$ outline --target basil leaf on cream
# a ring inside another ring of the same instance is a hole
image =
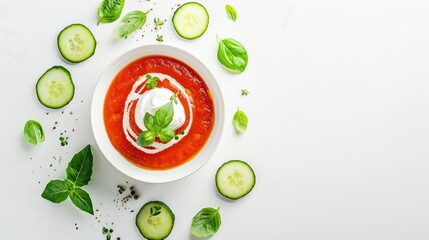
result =
[[[155,142],[156,133],[154,131],[148,130],[147,131],[143,131],[138,137],[136,142],[137,142],[138,145],[143,146],[148,146]]]
[[[176,136],[174,130],[168,127],[166,128],[165,128],[159,133],[159,137],[161,141],[165,142],[169,142],[170,141]]]
[[[174,110],[172,101],[169,101],[168,103],[162,106],[155,112],[154,121],[154,125],[163,129],[169,126],[169,125],[172,121],[173,120]]]

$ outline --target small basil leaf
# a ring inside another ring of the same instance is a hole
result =
[[[140,28],[144,25],[146,21],[147,15],[151,10],[146,11],[148,12],[144,12],[137,10],[130,12],[122,18],[116,31],[114,37],[118,39],[121,38],[125,37]]]
[[[163,129],[169,126],[170,123],[172,122],[174,113],[173,103],[170,100],[168,103],[162,106],[155,112],[154,121],[154,126],[159,127],[159,128]]]
[[[136,141],[136,143],[140,146],[148,146],[152,144],[155,140],[156,135],[154,131],[153,131],[147,130],[149,131],[143,131],[138,137]]]
[[[51,180],[46,186],[41,196],[46,199],[52,202],[57,203],[64,202],[62,201],[66,200],[69,195],[70,188],[69,183],[68,185],[66,181],[60,180]]]
[[[236,9],[232,6],[228,4],[225,7],[228,17],[235,22],[237,18],[237,14]]]
[[[162,129],[160,133],[159,132],[159,137],[162,142],[168,142],[170,141],[176,136],[174,130],[168,127],[163,129]]]
[[[24,134],[26,141],[30,143],[31,144],[35,145],[44,141],[45,139],[44,132],[42,127],[39,122],[38,122],[34,120],[28,120],[25,125],[24,130]]]
[[[234,72],[242,72],[245,70],[248,63],[248,58],[247,51],[241,43],[236,40],[230,38],[228,39],[224,39],[219,41],[217,56],[220,63],[228,69]]]
[[[240,133],[241,133],[247,130],[248,123],[248,119],[245,113],[239,109],[238,109],[234,115],[233,118],[233,124],[236,130]]]
[[[152,115],[148,112],[146,112],[143,120],[144,122],[145,127],[149,130],[153,131],[154,130],[153,126],[154,122],[154,116]]]
[[[75,190],[70,192],[70,197],[75,206],[84,211],[92,215],[94,214],[92,202],[90,197],[88,193],[84,190],[80,188],[76,188]]]
[[[221,225],[221,219],[219,211],[219,208],[216,209],[209,207],[200,210],[193,218],[191,229],[192,236],[193,235],[197,237],[208,237],[213,235],[217,232]]]
[[[92,156],[90,145],[87,146],[79,152],[73,156],[72,160],[70,161],[66,170],[67,178],[74,184],[78,187],[80,187],[88,184],[91,179],[92,170],[93,164],[93,154]]]
[[[109,23],[116,21],[120,16],[122,12],[122,10],[124,6],[125,1],[123,0],[103,0],[100,4],[98,10],[98,15],[99,19],[97,23],[97,26],[100,22]]]

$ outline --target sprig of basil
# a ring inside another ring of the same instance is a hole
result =
[[[197,237],[208,237],[213,235],[217,232],[221,225],[221,217],[219,211],[220,208],[215,209],[211,207],[207,207],[200,210],[193,218],[191,229],[192,236],[193,235]]]
[[[236,40],[231,38],[226,39],[220,39],[218,48],[217,57],[220,63],[228,69],[234,72],[238,72],[239,73],[245,70],[248,63],[248,55],[246,50],[242,44]]]
[[[122,12],[125,2],[125,0],[103,0],[100,4],[98,10],[98,15],[99,19],[97,23],[97,25],[101,22],[106,23],[110,23],[116,21],[120,16]]]
[[[237,14],[236,9],[232,6],[228,4],[225,7],[227,14],[228,17],[235,22],[237,18]]]
[[[117,29],[114,36],[117,39],[125,37],[140,28],[145,24],[147,18],[147,14],[153,9],[151,9],[146,12],[141,11],[137,10],[130,12],[124,16],[121,20]]]
[[[141,146],[148,146],[154,143],[156,137],[158,136],[162,142],[168,142],[172,140],[176,135],[173,129],[167,126],[169,126],[173,119],[174,113],[173,103],[176,98],[170,98],[170,101],[166,104],[160,107],[155,113],[155,115],[151,115],[150,113],[146,112],[143,120],[144,124],[147,129],[140,134],[137,139],[136,143]]]
[[[233,124],[236,130],[240,133],[241,133],[247,130],[248,123],[248,119],[245,113],[239,109],[237,109],[237,110],[233,117]]]
[[[156,87],[158,83],[159,80],[161,80],[157,77],[152,77],[152,76],[148,74],[144,77],[146,77],[147,83],[147,87],[150,89],[152,89]]]
[[[28,120],[25,125],[24,128],[24,136],[27,142],[31,144],[36,145],[39,143],[43,142],[45,139],[44,132],[42,127],[40,123],[34,120]]]
[[[79,209],[80,209],[93,215],[94,214],[92,202],[88,193],[80,187],[88,184],[91,178],[93,162],[93,156],[89,145],[73,156],[72,160],[70,161],[66,170],[67,176],[66,180],[51,180],[46,186],[41,195],[44,198],[55,203],[59,203],[65,201],[69,195],[71,200]]]

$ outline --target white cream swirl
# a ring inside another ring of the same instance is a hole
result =
[[[153,116],[157,109],[169,101],[171,96],[174,94],[171,90],[158,87],[154,89],[144,91],[146,84],[146,74],[139,77],[137,81],[134,84],[125,102],[123,120],[122,118],[124,132],[127,140],[134,146],[143,152],[150,154],[154,154],[162,151],[172,146],[183,139],[188,133],[193,121],[193,114],[191,101],[184,88],[180,83],[169,75],[158,73],[146,73],[154,77],[158,77],[162,81],[168,81],[176,88],[177,88],[180,94],[185,97],[186,101],[184,104],[188,104],[189,116],[186,116],[184,108],[181,101],[177,104],[173,104],[174,108],[174,114],[172,123],[170,125],[171,128],[176,129],[180,128],[186,121],[186,117],[190,117],[188,123],[184,131],[184,134],[180,136],[178,140],[174,139],[166,143],[160,142],[155,142],[151,145],[147,147],[137,146],[136,139],[141,132],[135,132],[132,128],[130,122],[130,116],[132,107],[136,104],[134,113],[135,123],[142,131],[146,129],[143,122],[143,118],[146,112],[150,112]]]

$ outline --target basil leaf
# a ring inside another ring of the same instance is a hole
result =
[[[24,135],[27,142],[31,144],[35,145],[44,141],[45,139],[44,132],[42,127],[39,122],[38,122],[34,120],[28,120],[25,125],[24,130]]]
[[[228,17],[235,22],[237,18],[237,14],[236,9],[232,6],[228,4],[225,7]]]
[[[218,51],[217,53],[217,57],[220,63],[228,69],[234,72],[242,72],[245,70],[248,63],[248,58],[247,51],[241,43],[236,40],[230,38],[228,39],[224,39],[219,41]]]
[[[168,103],[162,106],[155,112],[154,121],[154,125],[155,127],[159,127],[161,130],[169,126],[170,123],[172,122],[174,113],[173,103],[170,100]]]
[[[46,186],[41,196],[46,199],[50,201],[55,203],[59,203],[65,201],[69,195],[70,188],[69,184],[65,181],[61,180],[51,180]]]
[[[240,133],[241,133],[247,130],[248,123],[248,119],[245,113],[239,109],[238,109],[234,115],[233,118],[233,124],[236,130]]]
[[[176,136],[174,130],[168,127],[163,129],[162,129],[160,133],[159,132],[159,137],[162,142],[168,142],[170,141]]]
[[[152,144],[155,140],[156,135],[154,131],[153,131],[147,130],[149,131],[143,131],[138,137],[136,141],[137,144],[141,146],[148,146]]]
[[[84,211],[92,215],[94,214],[92,202],[90,197],[88,193],[84,190],[80,188],[73,189],[75,190],[70,192],[70,197],[75,206],[76,206],[83,211]]]
[[[122,18],[116,31],[114,37],[118,39],[121,38],[125,37],[140,28],[145,24],[147,15],[151,10],[146,11],[148,12],[144,12],[137,10],[130,12]]]
[[[146,112],[143,120],[144,122],[145,127],[149,130],[153,131],[154,129],[153,125],[154,123],[154,116],[152,115],[148,112]]]
[[[66,170],[67,178],[74,184],[78,187],[80,187],[88,184],[91,179],[92,170],[93,164],[93,154],[92,156],[90,145],[87,146],[79,152],[73,156],[72,160],[70,161]]]
[[[217,232],[221,225],[221,219],[219,211],[219,208],[216,209],[209,207],[200,210],[193,218],[191,229],[192,236],[193,235],[197,237],[208,237],[213,235]]]
[[[125,1],[123,0],[103,0],[100,4],[98,10],[98,15],[99,19],[97,23],[97,25],[101,22],[106,23],[110,23],[116,21],[120,16],[122,12],[122,10],[124,6]]]

